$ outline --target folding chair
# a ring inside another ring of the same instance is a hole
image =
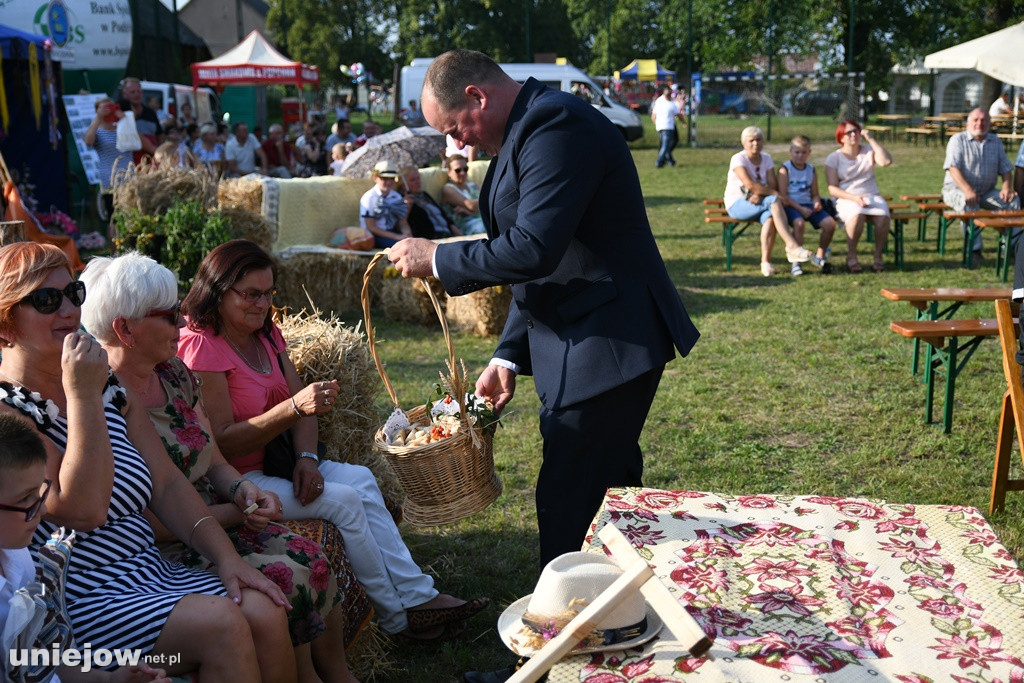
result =
[[[990,515],[1003,508],[1007,491],[1024,490],[1024,479],[1009,479],[1010,460],[1015,430],[1018,444],[1024,444],[1024,383],[1022,379],[1022,369],[1017,356],[1021,349],[1019,341],[1019,328],[1014,319],[1014,309],[1019,316],[1019,306],[1006,300],[997,300],[995,304],[997,323],[1002,354],[1003,366],[1008,388],[1003,397],[992,482],[989,511]],[[1024,462],[1024,451],[1022,451],[1022,462]]]

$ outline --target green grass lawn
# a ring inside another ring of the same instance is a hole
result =
[[[702,223],[701,199],[722,195],[731,149],[678,149],[676,168],[655,169],[654,135],[650,133],[634,150],[650,221],[671,275],[702,336],[690,355],[669,364],[643,438],[647,486],[738,494],[773,493],[859,496],[913,504],[965,504],[987,509],[1000,402],[1005,386],[997,342],[985,339],[958,380],[952,434],[924,422],[924,385],[910,373],[910,342],[889,331],[890,320],[913,318],[910,305],[890,302],[879,295],[881,287],[996,286],[992,238],[987,235],[985,267],[972,271],[958,267],[959,228],[951,229],[949,253],[937,256],[933,240],[937,228],[933,217],[927,244],[916,241],[916,225],[907,234],[905,271],[821,276],[812,266],[801,279],[789,276],[780,242],[775,246],[780,275],[761,278],[756,234],[744,235],[735,246],[733,271],[725,272],[720,228]],[[533,493],[542,448],[537,426],[538,403],[531,379],[523,377],[495,441],[496,464],[505,492],[490,508],[462,522],[438,528],[402,528],[416,560],[438,577],[437,587],[462,597],[491,596],[492,608],[472,620],[464,637],[438,646],[398,642],[392,651],[394,669],[375,673],[379,681],[455,681],[464,670],[502,668],[512,660],[494,631],[497,617],[506,605],[531,591],[539,571]],[[424,400],[441,367],[444,351],[440,330],[389,322],[380,314],[374,319],[398,397],[410,406]],[[941,183],[943,152],[941,148],[892,144],[893,166],[878,171],[879,185],[886,194],[937,192]],[[1006,511],[989,520],[1019,562],[1024,555],[1024,493],[1009,493]],[[496,341],[456,335],[454,347],[474,376],[485,364]],[[959,317],[995,317],[991,303],[961,308]],[[820,168],[834,145],[819,137],[811,159]],[[789,157],[784,144],[767,145],[777,164]],[[832,247],[835,263],[844,263],[846,248],[842,239]],[[1010,475],[1022,475],[1019,458]]]

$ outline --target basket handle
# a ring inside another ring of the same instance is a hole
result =
[[[375,332],[371,323],[369,282],[372,272],[378,263],[386,258],[390,250],[384,249],[373,256],[364,274],[361,295],[361,300],[369,349],[379,374],[395,408],[401,408],[392,384],[380,359],[375,342]],[[466,395],[464,379],[458,368],[447,320],[433,291],[426,279],[421,279],[441,324],[448,355],[449,370],[454,380],[453,388],[457,391],[461,417],[468,422],[466,414],[465,395]]]

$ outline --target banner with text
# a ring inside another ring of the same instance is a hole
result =
[[[4,24],[20,30],[50,38],[53,42],[52,58],[62,62],[63,69],[79,70],[124,69],[127,64],[132,42],[132,19],[128,0],[0,0],[0,15]]]
[[[64,95],[63,99],[74,141],[83,165],[89,184],[93,185],[100,184],[99,175],[99,158],[95,150],[85,144],[83,136],[96,115],[95,102],[106,95],[101,94],[69,95]]]

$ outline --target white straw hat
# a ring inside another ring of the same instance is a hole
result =
[[[544,568],[533,593],[518,600],[508,607],[498,619],[498,632],[508,648],[517,654],[531,656],[538,650],[531,642],[549,628],[551,620],[560,619],[566,621],[565,616],[572,609],[579,613],[624,573],[616,563],[605,555],[585,552],[573,552],[556,557]],[[660,631],[662,622],[656,611],[646,602],[638,589],[623,596],[622,602],[594,626],[598,637],[603,639],[603,645],[585,644],[571,651],[575,653],[628,649],[648,641]],[[570,606],[574,599],[583,603]]]

